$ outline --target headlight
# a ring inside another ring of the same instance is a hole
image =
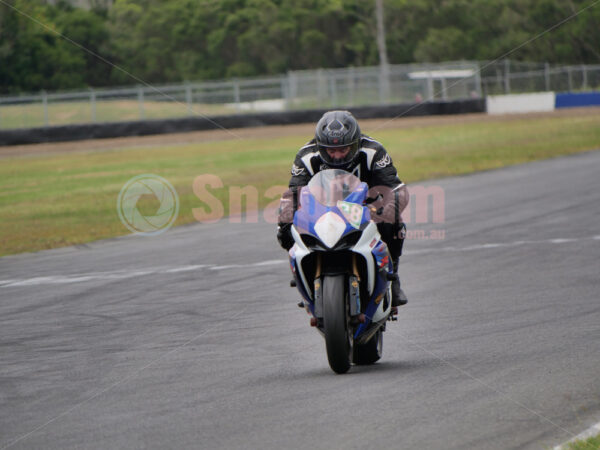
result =
[[[311,249],[326,250],[326,249],[319,239],[309,234],[301,234],[301,236],[302,240],[307,248]]]
[[[341,239],[335,246],[332,250],[342,250],[346,249],[351,248],[358,242],[362,234],[359,230],[348,234]],[[316,237],[312,235],[308,234],[301,234],[302,241],[303,241],[307,248],[318,250],[327,250],[326,246]]]
[[[346,228],[346,222],[337,214],[331,211],[329,211],[320,217],[315,224],[314,228],[317,235],[328,248],[333,248],[342,236]]]
[[[345,236],[338,242],[334,248],[335,250],[339,250],[348,249],[354,247],[359,240],[363,233],[359,231],[355,231],[350,233]]]

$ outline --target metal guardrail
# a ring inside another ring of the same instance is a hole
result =
[[[492,63],[463,61],[432,64],[416,64],[296,71],[279,76],[217,81],[187,82],[180,84],[99,89],[89,89],[84,91],[41,93],[16,96],[0,97],[0,129],[7,129],[74,124],[221,115],[273,111],[286,111],[315,108],[354,107],[360,106],[418,102],[430,100],[451,100],[481,97],[492,94],[546,91],[570,91],[600,88],[600,66],[552,66],[541,63],[526,63],[505,60]]]

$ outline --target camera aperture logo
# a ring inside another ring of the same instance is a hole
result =
[[[174,188],[166,179],[154,174],[145,174],[131,178],[122,188],[117,199],[117,209],[120,220],[129,230],[136,234],[147,236],[157,235],[169,229],[175,221],[179,212],[179,198]]]

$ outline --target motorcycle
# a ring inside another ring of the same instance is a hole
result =
[[[298,209],[295,213],[291,230],[295,243],[289,252],[291,269],[294,277],[291,285],[297,287],[303,299],[300,304],[311,316],[311,324],[324,336],[329,365],[333,371],[339,374],[347,372],[353,363],[358,365],[373,364],[382,357],[383,335],[387,320],[394,320],[391,304],[391,282],[394,278],[393,265],[387,246],[382,240],[376,225],[371,218],[371,213],[376,212],[368,197],[368,186],[353,174],[342,170],[330,169],[318,172],[300,192]]]

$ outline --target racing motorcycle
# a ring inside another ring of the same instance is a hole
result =
[[[371,214],[376,212],[368,195],[368,186],[353,174],[336,168],[318,172],[300,192],[298,206],[291,229],[295,243],[289,252],[291,269],[294,277],[290,285],[297,287],[303,299],[300,304],[311,316],[311,324],[324,336],[329,365],[333,371],[340,374],[348,371],[352,364],[373,364],[382,356],[383,333],[388,319],[393,320],[391,302],[391,282],[394,278],[393,265],[387,246],[382,240],[376,225],[371,219]]]

